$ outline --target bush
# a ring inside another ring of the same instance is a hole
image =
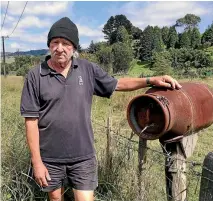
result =
[[[114,44],[113,45],[112,49],[113,57],[113,73],[124,72],[125,74],[128,70],[130,66],[130,64],[133,58],[133,51],[131,47],[127,44],[119,42]]]

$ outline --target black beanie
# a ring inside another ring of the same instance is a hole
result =
[[[53,38],[55,38],[59,37],[64,38],[68,40],[73,43],[74,47],[77,49],[79,43],[78,32],[77,26],[67,17],[64,17],[54,23],[50,29],[49,33],[48,34],[48,38],[47,45],[49,48],[50,43]]]

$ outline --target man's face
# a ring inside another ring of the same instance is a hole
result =
[[[49,49],[51,53],[51,57],[55,62],[60,63],[64,63],[70,60],[73,55],[74,51],[74,47],[72,43],[69,41],[63,38],[55,38],[51,40],[50,44]]]

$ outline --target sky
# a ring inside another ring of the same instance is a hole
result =
[[[198,26],[202,34],[213,21],[213,2],[191,1],[53,1],[28,1],[27,5],[17,27],[13,33],[12,32],[16,25],[25,5],[26,1],[10,1],[9,4],[3,28],[1,30],[1,36],[11,36],[5,40],[5,51],[8,52],[23,51],[41,49],[47,49],[47,35],[52,24],[64,16],[69,17],[77,26],[79,31],[80,45],[84,48],[88,47],[92,40],[95,42],[104,41],[104,35],[102,31],[104,25],[111,16],[122,14],[128,18],[134,26],[138,27],[143,30],[148,25],[163,27],[175,24],[176,20],[183,17],[188,13],[194,14],[201,17],[201,22]],[[8,1],[1,1],[1,27],[4,17]]]

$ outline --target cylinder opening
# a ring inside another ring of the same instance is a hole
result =
[[[166,119],[164,111],[159,101],[152,97],[148,96],[142,96],[140,97],[135,99],[131,104],[129,110],[129,118],[132,125],[137,134],[143,138],[150,139],[156,139],[165,129],[166,124],[165,126]]]

